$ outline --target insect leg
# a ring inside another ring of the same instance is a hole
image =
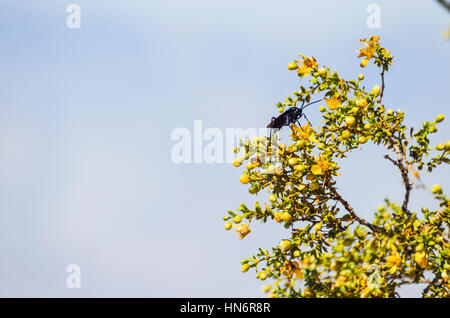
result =
[[[272,128],[270,128],[269,141],[269,149],[271,145],[272,133]]]
[[[310,122],[305,114],[303,114],[303,115],[308,122],[311,127],[312,127],[312,126],[311,122]]]
[[[269,136],[270,134],[268,145],[266,149],[266,153],[269,154],[269,162],[272,163],[272,136],[273,128],[270,128],[270,132]]]
[[[301,117],[305,115],[303,113],[297,120],[297,122],[301,130],[304,132],[304,130],[300,121]]]
[[[276,119],[277,119],[276,117],[272,117],[271,119],[270,128],[270,138],[272,134],[273,125]]]

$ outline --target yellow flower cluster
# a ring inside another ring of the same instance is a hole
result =
[[[325,158],[326,157],[321,156],[319,157],[317,157],[315,161],[317,164],[311,166],[311,172],[315,175],[320,175],[329,170],[330,166],[329,160],[328,162]]]
[[[297,69],[297,74],[301,77],[307,76],[315,67],[316,69],[318,65],[314,57],[307,57],[301,54],[300,55],[303,59],[303,61],[299,61],[300,66],[300,68],[296,62],[291,62],[288,66],[288,70],[293,70]]]
[[[247,224],[242,224],[240,225],[233,225],[233,227],[237,228],[235,232],[237,232],[240,240],[244,238],[249,234],[251,233],[251,231],[248,226]]]
[[[330,109],[330,110],[334,110],[338,109],[341,105],[339,99],[333,96],[329,99],[325,98],[324,97],[325,101]]]
[[[377,47],[377,43],[380,39],[380,37],[378,36],[373,36],[368,40],[363,40],[359,41],[365,45],[359,50],[359,53],[358,58],[363,57],[365,58],[361,61],[361,67],[366,67],[371,58],[373,58],[375,54]]]

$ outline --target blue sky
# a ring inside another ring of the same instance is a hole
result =
[[[255,200],[238,181],[241,170],[225,164],[175,164],[170,160],[171,132],[178,127],[193,129],[193,120],[202,119],[204,127],[263,127],[276,112],[275,104],[298,87],[298,78],[285,67],[299,53],[315,56],[318,61],[338,70],[346,78],[356,77],[361,71],[356,56],[359,38],[377,34],[395,57],[394,65],[387,75],[384,101],[389,108],[406,110],[408,124],[418,127],[421,121],[433,120],[438,113],[448,113],[449,42],[443,40],[441,34],[449,25],[448,13],[434,1],[347,1],[343,2],[329,1],[101,1],[4,1],[0,5],[0,268],[0,296],[77,297],[121,296],[154,297],[260,297],[262,284],[251,274],[241,274],[239,261],[263,246],[273,246],[287,233],[274,224],[255,226],[252,234],[242,241],[223,229],[222,215],[244,202]],[[399,201],[403,193],[400,176],[382,156],[384,152],[370,145],[365,145],[342,165],[342,177],[337,181],[342,193],[363,216],[370,217],[386,196]],[[82,289],[66,289],[66,267],[73,263],[81,265]],[[72,2],[81,6],[81,29],[68,29],[66,8]],[[368,29],[366,8],[372,2],[381,6],[381,29]],[[444,167],[439,172],[423,177],[427,184],[440,183],[444,189],[450,189],[450,167]],[[422,189],[414,192],[413,208],[431,202],[432,196]],[[437,144],[450,138],[450,126],[445,121],[434,139]],[[371,67],[365,69],[367,88],[379,82],[378,73]],[[315,123],[321,122],[319,112],[313,107],[308,110],[308,118]],[[408,289],[405,295],[416,295],[418,290]]]

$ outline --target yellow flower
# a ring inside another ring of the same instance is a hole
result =
[[[282,220],[281,215],[282,217],[282,213],[281,212],[277,212],[274,217],[276,222],[280,223]]]
[[[315,267],[315,258],[313,256],[309,255],[308,254],[301,262],[301,264],[307,269],[314,269]]]
[[[243,224],[239,225],[233,225],[233,227],[237,228],[235,232],[238,232],[239,238],[240,239],[242,239],[250,233],[251,233],[251,230],[249,229],[247,224]]]
[[[238,167],[243,163],[244,159],[243,157],[238,157],[240,158],[236,158],[233,162],[233,166]]]
[[[317,164],[312,166],[311,168],[311,172],[315,175],[319,175],[327,171],[328,170],[330,165],[328,161],[324,159],[324,157],[320,156],[322,157],[319,157],[315,160]]]
[[[448,272],[444,270],[442,273],[442,279],[445,281],[443,282],[447,282],[449,281],[449,277]]]
[[[400,256],[396,253],[389,255],[386,260],[387,260],[387,264],[389,267],[396,266],[397,266],[401,264],[401,260]]]
[[[299,265],[297,261],[292,262],[286,261],[284,266],[281,270],[281,273],[285,273],[288,278],[288,280],[291,280],[293,276],[294,275],[295,275],[297,279],[302,279],[304,278],[304,274],[301,270]]]
[[[297,139],[303,139],[312,141],[315,139],[311,140],[312,137],[315,133],[314,129],[311,127],[309,123],[301,127],[298,127],[298,126],[294,124],[291,126],[293,134],[291,134],[291,137]]]
[[[360,49],[359,52],[358,58],[365,56],[368,60],[372,58],[374,56],[377,46],[376,42],[378,42],[379,38],[375,37],[372,37],[369,41],[365,40],[361,41],[365,43],[363,47],[363,48]]]
[[[300,54],[300,55],[303,59],[304,60],[300,62],[301,66],[297,69],[297,72],[301,77],[306,76],[310,73],[312,69],[318,66],[318,65],[314,57],[305,57],[305,56]]]
[[[335,287],[340,287],[344,285],[348,280],[348,276],[344,275],[339,275],[336,280]]]
[[[414,259],[417,264],[421,267],[423,268],[427,266],[428,262],[428,258],[425,253],[426,252],[417,252]]]
[[[330,109],[330,110],[334,110],[339,108],[341,105],[339,99],[334,96],[329,99],[324,98],[325,100],[325,101]]]
[[[322,169],[320,165],[313,165],[311,168],[311,172],[315,175],[319,175],[323,173]]]
[[[338,262],[334,261],[333,261],[330,266],[330,270],[335,271],[337,271],[339,269],[339,265]]]
[[[280,217],[281,219],[282,220],[286,222],[289,222],[292,218],[292,216],[287,212],[283,212]]]

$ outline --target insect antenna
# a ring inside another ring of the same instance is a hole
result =
[[[323,100],[321,99],[316,101],[315,101],[308,104],[304,106],[303,105],[299,108],[302,110],[311,105],[319,102]]]

